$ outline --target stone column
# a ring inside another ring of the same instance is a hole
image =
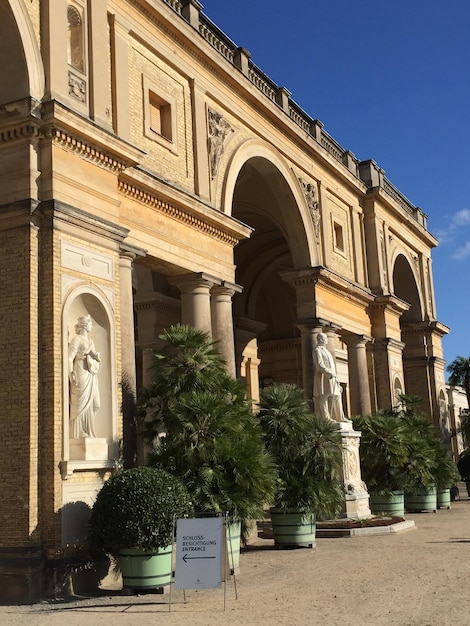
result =
[[[371,408],[370,389],[367,363],[366,344],[372,339],[364,335],[358,335],[350,333],[346,333],[341,336],[348,348],[348,357],[349,383],[351,398],[351,415],[370,415],[372,411]]]
[[[246,380],[248,393],[248,397],[254,407],[259,402],[259,370],[260,360],[258,357],[258,346],[257,337],[265,330],[266,325],[246,317],[241,316],[236,319],[236,363],[239,364],[240,370],[237,374]]]
[[[194,327],[207,333],[212,337],[211,306],[210,295],[211,288],[218,282],[212,277],[201,273],[180,276],[173,279],[172,283],[177,286],[181,293],[182,312],[181,310],[182,323]]]
[[[217,348],[225,362],[227,371],[232,377],[236,377],[235,354],[233,325],[232,304],[232,297],[237,292],[241,292],[241,287],[223,282],[223,285],[215,285],[211,290],[212,335],[214,339],[218,341]]]

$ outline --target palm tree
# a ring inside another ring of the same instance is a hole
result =
[[[278,473],[277,488],[275,496],[275,508],[283,510],[296,509],[309,513],[315,513],[317,518],[330,519],[335,517],[344,501],[344,495],[341,484],[342,458],[342,439],[340,433],[333,422],[310,413],[301,389],[292,384],[275,383],[262,390],[258,417],[268,451],[273,457]]]
[[[182,480],[191,493],[196,514],[226,512],[238,520],[255,519],[264,516],[263,504],[271,502],[274,493],[276,473],[270,454],[266,451],[260,426],[252,412],[243,385],[227,373],[222,359],[208,334],[186,325],[174,325],[159,337],[165,342],[163,348],[155,353],[152,384],[147,391],[148,400],[144,404],[148,441],[154,445],[148,464],[167,470]],[[154,436],[160,425],[166,436]]]
[[[464,388],[466,395],[468,405],[470,409],[470,357],[466,358],[462,356],[457,356],[455,360],[447,366],[447,370],[450,374],[448,383],[453,386],[460,386]]]
[[[183,393],[201,391],[230,394],[241,392],[234,390],[234,382],[228,375],[224,367],[224,362],[210,337],[205,332],[187,325],[177,324],[164,331],[159,337],[164,343],[164,347],[154,353],[153,376],[150,386],[141,392],[139,402],[139,413],[144,438],[151,446],[162,429],[168,430],[173,416],[170,406]]]

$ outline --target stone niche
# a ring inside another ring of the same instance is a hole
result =
[[[109,297],[98,288],[88,284],[76,287],[66,300],[63,316],[63,342],[64,420],[63,463],[66,467],[65,474],[69,475],[76,470],[109,467],[118,457],[117,404],[117,390],[114,315]]]

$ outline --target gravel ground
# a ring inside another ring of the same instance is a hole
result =
[[[415,520],[416,528],[405,532],[385,535],[318,539],[314,550],[305,548],[286,550],[275,549],[270,539],[258,540],[241,554],[239,575],[227,582],[225,588],[183,592],[179,589],[163,595],[124,596],[118,591],[109,589],[96,596],[30,606],[0,606],[0,625],[5,626],[97,626],[104,625],[123,626],[165,624],[172,626],[276,625],[365,626],[393,625],[398,626],[468,626],[470,622],[470,596],[465,589],[470,576],[470,500],[463,484],[460,484],[460,501],[451,504],[453,509],[405,516],[407,520]]]

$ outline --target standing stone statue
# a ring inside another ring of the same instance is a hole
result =
[[[92,317],[88,314],[78,318],[75,328],[76,334],[69,344],[68,365],[70,388],[70,438],[95,437],[94,422],[94,416],[100,405],[100,398],[98,382],[98,376],[100,357],[99,353],[95,350],[94,341],[88,336],[92,329]]]
[[[313,393],[315,405],[315,411],[323,418],[339,422],[351,422],[345,418],[342,405],[342,390],[341,386],[337,380],[337,374],[335,361],[332,355],[327,348],[327,335],[320,332],[317,336],[317,344],[313,351],[314,362],[315,366],[314,387]]]

